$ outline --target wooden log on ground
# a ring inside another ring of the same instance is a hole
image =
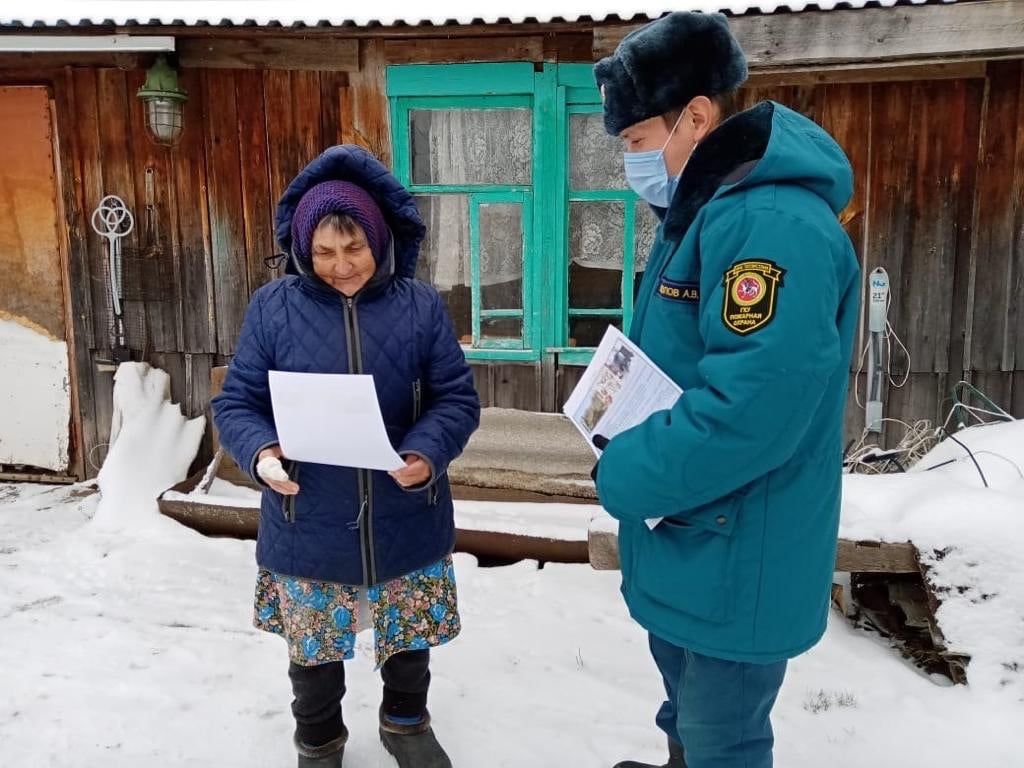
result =
[[[855,541],[840,539],[835,570],[847,572],[876,573],[918,573],[920,568],[915,547],[910,543],[887,543],[868,541]],[[617,532],[593,526],[588,534],[589,561],[596,570],[616,570],[620,568]]]
[[[161,513],[205,535],[250,539],[255,539],[258,531],[259,509],[254,507],[227,506],[216,502],[216,496],[208,503],[199,495],[185,499],[173,497],[177,494],[189,495],[200,486],[204,473],[198,473],[175,485],[160,497],[158,504]],[[487,530],[460,528],[456,532],[456,551],[468,553],[478,557],[507,561],[527,559],[545,562],[570,563],[588,563],[588,544],[586,540],[575,540]],[[460,500],[470,500],[512,502],[543,502],[580,503],[579,499],[569,497],[561,498],[501,490],[455,488],[453,495]]]

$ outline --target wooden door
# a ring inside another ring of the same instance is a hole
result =
[[[58,223],[58,199],[49,93],[45,87],[0,87],[0,218],[0,466],[30,467],[62,473],[68,471],[72,396],[70,381],[63,275]]]

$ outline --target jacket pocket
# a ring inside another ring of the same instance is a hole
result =
[[[667,518],[652,531],[641,529],[633,533],[638,539],[633,567],[635,587],[652,600],[669,608],[709,622],[724,623],[732,619],[734,612],[737,543],[733,535],[735,515],[740,501],[739,497],[731,497],[695,515],[684,518]]]

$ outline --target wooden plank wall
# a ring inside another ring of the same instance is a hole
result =
[[[168,265],[155,299],[128,303],[136,355],[171,371],[173,392],[190,416],[205,412],[209,395],[209,369],[230,359],[250,292],[274,277],[263,260],[274,253],[273,205],[293,175],[325,147],[343,140],[362,143],[388,160],[391,151],[383,75],[389,42],[369,39],[360,45],[360,72],[185,68],[180,79],[188,94],[183,141],[175,149],[157,147],[146,139],[142,107],[134,95],[144,76],[142,69],[84,68],[0,72],[0,80],[51,84],[57,117],[75,329],[78,388],[84,414],[81,438],[89,474],[101,463],[110,421],[111,374],[95,368],[110,347],[109,308],[103,281],[104,250],[87,219],[103,194],[119,193],[132,206],[140,223],[126,245],[159,253]],[[743,96],[748,104],[765,97],[782,101],[819,121],[836,136],[851,158],[857,181],[853,202],[842,217],[866,268],[885,265],[893,284],[892,324],[911,352],[908,382],[888,395],[888,417],[943,421],[953,383],[965,376],[1003,405],[1024,416],[1024,336],[1019,308],[1024,300],[1024,72],[1021,61],[988,63],[988,77],[878,83],[817,84],[752,88]],[[537,409],[560,405],[578,378],[579,368],[481,364],[473,366],[484,405]],[[861,422],[851,396],[848,431],[855,435]],[[563,46],[570,52],[587,47],[568,34]],[[545,38],[539,50],[560,47]]]
[[[173,397],[190,417],[207,412],[210,367],[226,362],[232,354],[250,294],[275,276],[264,260],[276,252],[272,219],[276,202],[293,175],[325,148],[346,136],[377,145],[374,149],[388,155],[386,102],[380,90],[371,88],[367,76],[383,81],[382,64],[358,75],[335,72],[183,69],[181,85],[188,92],[182,140],[176,148],[159,147],[147,139],[142,105],[134,95],[146,77],[143,69],[93,68],[0,72],[0,82],[49,84],[54,97],[61,142],[61,161],[76,320],[76,366],[83,419],[82,450],[85,474],[94,475],[104,458],[111,417],[112,371],[102,362],[109,359],[111,313],[105,280],[106,249],[89,225],[89,217],[105,194],[121,195],[136,216],[136,230],[122,243],[127,251],[147,253],[163,262],[161,286],[147,285],[147,301],[125,301],[126,323],[134,358],[149,361],[171,373]],[[346,97],[362,109],[357,120],[342,118]]]
[[[865,275],[879,265],[889,272],[892,295],[890,321],[909,352],[909,359],[895,350],[894,375],[907,383],[887,390],[886,416],[907,422],[925,417],[941,425],[950,411],[952,387],[962,378],[974,382],[1007,409],[1024,416],[1024,393],[1013,385],[1020,381],[1022,339],[1017,306],[1024,297],[1024,250],[1020,241],[1024,142],[1021,62],[990,63],[988,77],[865,84],[825,85],[750,89],[744,96],[746,106],[769,97],[803,112],[829,130],[848,153],[855,172],[856,190],[842,220],[861,258]],[[847,419],[849,437],[858,436],[864,421],[852,392]],[[905,430],[900,424],[887,423],[886,440],[898,440]],[[854,357],[850,372],[857,372],[859,359]]]

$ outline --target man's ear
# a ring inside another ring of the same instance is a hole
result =
[[[718,123],[719,112],[718,108],[712,100],[705,96],[697,96],[686,106],[686,113],[683,119],[691,122],[695,139],[699,143],[714,127]]]

